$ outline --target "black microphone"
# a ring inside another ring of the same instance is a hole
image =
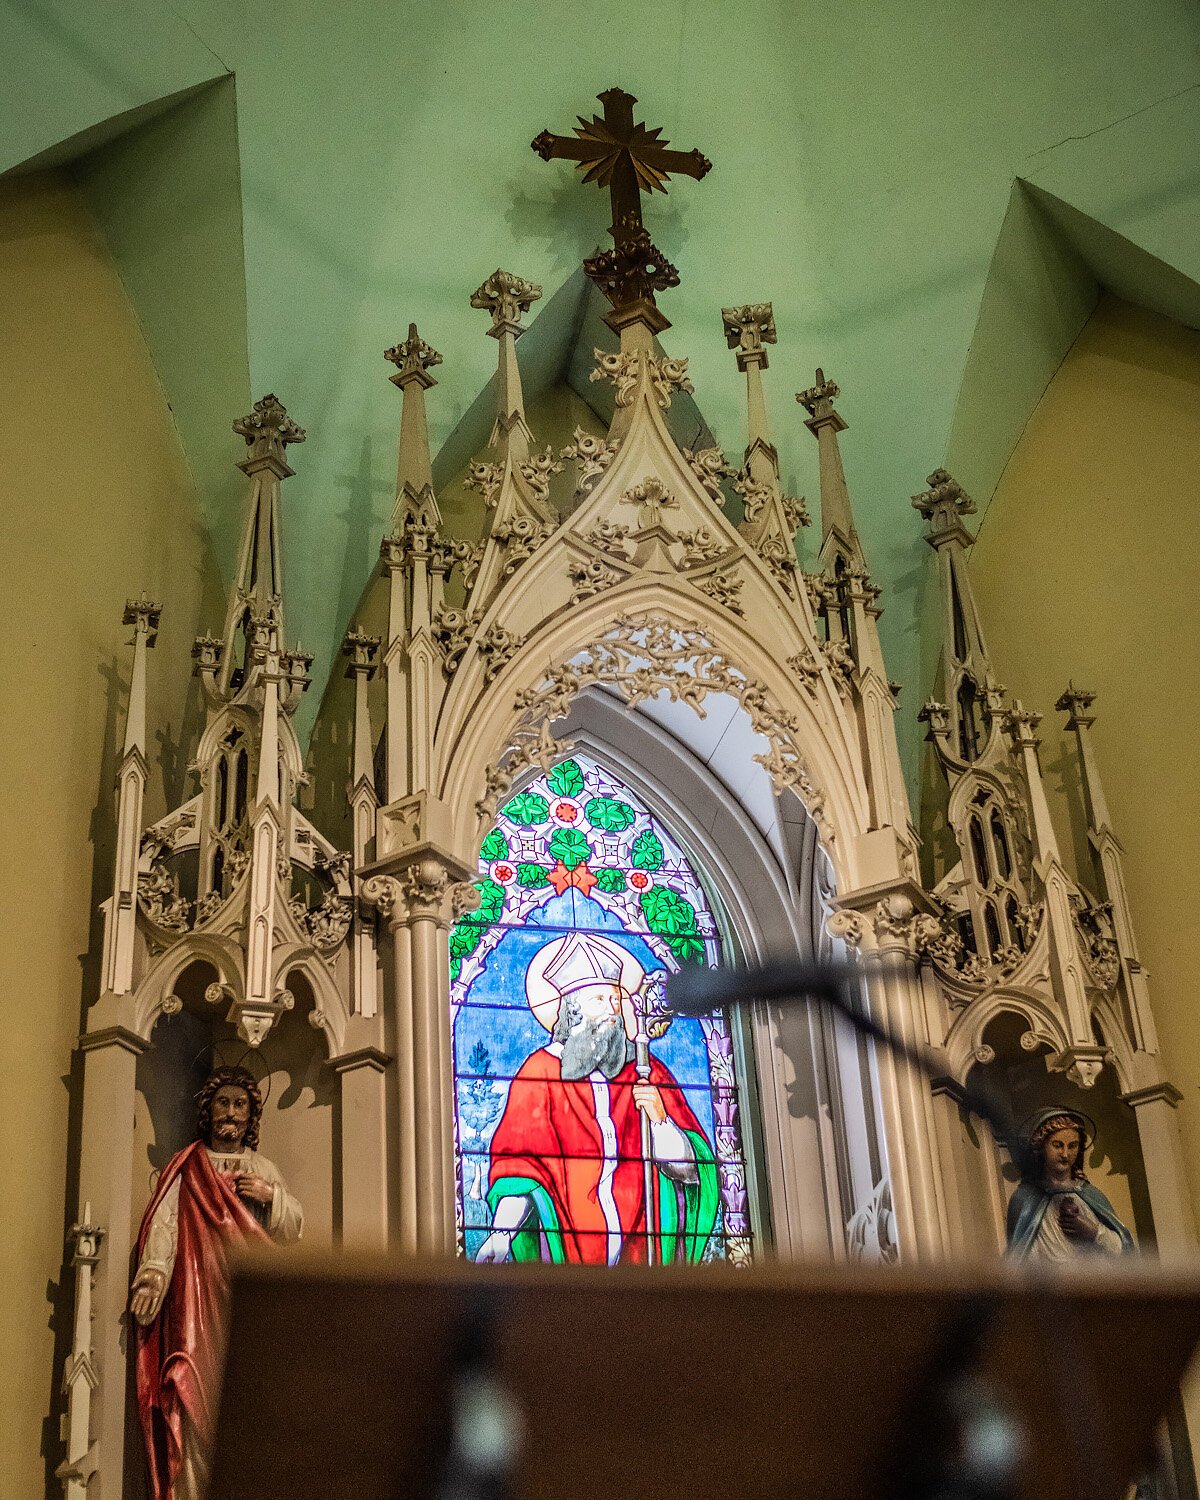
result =
[[[857,959],[784,959],[751,966],[709,968],[689,964],[667,979],[666,996],[669,1009],[679,1015],[702,1016],[722,1007],[751,1005],[756,1002],[806,1003],[813,1000],[831,1007],[857,1030],[934,1081],[945,1076],[945,1065],[928,1049],[905,1041],[873,1019],[855,999],[867,974],[911,967],[909,961],[888,956],[867,966]],[[989,1126],[999,1142],[1007,1148],[1024,1175],[1030,1163],[1007,1105],[987,1086],[967,1081],[958,1086],[961,1103]]]

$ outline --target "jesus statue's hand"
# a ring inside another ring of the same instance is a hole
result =
[[[163,1271],[153,1268],[146,1268],[139,1272],[134,1282],[130,1304],[130,1312],[142,1326],[148,1326],[158,1314],[167,1287],[167,1279]]]
[[[661,1123],[667,1119],[667,1111],[658,1087],[647,1082],[633,1085],[632,1094],[636,1107],[646,1114],[652,1124]]]
[[[511,1251],[512,1233],[502,1230],[496,1230],[491,1233],[481,1246],[475,1257],[476,1263],[502,1263],[509,1258]]]
[[[234,1173],[235,1188],[239,1196],[246,1200],[269,1206],[274,1202],[275,1187],[263,1178],[247,1172]]]

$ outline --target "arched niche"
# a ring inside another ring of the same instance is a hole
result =
[[[704,699],[705,716],[662,693],[631,708],[611,690],[591,686],[576,698],[568,716],[552,724],[553,734],[612,769],[672,831],[710,885],[725,952],[747,962],[790,953],[809,956],[830,946],[823,926],[833,892],[833,873],[812,818],[794,793],[777,794],[766,771],[752,759],[763,747],[735,698],[715,692]],[[868,1201],[884,1172],[869,1054],[821,1013],[810,1008],[770,1006],[745,1013],[734,1027],[746,1107],[745,1133],[756,1227],[761,1240],[785,1255],[842,1256],[847,1222]]]
[[[174,1154],[195,1139],[196,1115],[195,1096],[207,1076],[214,1053],[223,1064],[243,1060],[260,1079],[266,1097],[259,1149],[277,1164],[305,1211],[305,1239],[320,1244],[333,1243],[338,1216],[335,1120],[336,1078],[327,1066],[324,1034],[308,1020],[315,1010],[313,988],[299,967],[289,973],[287,983],[295,1005],[276,1022],[257,1054],[251,1052],[225,1017],[225,1007],[208,1003],[204,990],[219,977],[213,963],[199,957],[186,965],[174,980],[172,1004],[154,1017],[147,1048],[137,1060],[135,1083],[131,1213],[131,1238],[133,1242],[160,1172]]]
[[[1123,1222],[1131,1228],[1140,1244],[1153,1244],[1153,1224],[1134,1111],[1120,1099],[1120,1086],[1113,1066],[1107,1065],[1089,1090],[1078,1087],[1063,1073],[1049,1071],[1045,1063],[1050,1050],[1040,1042],[1031,1047],[1024,1039],[1031,1036],[1026,1017],[1007,1009],[996,1015],[984,1028],[975,1066],[968,1072],[968,1081],[986,1086],[1006,1102],[1016,1123],[1021,1124],[1042,1108],[1057,1106],[1079,1110],[1094,1122],[1097,1134],[1085,1160],[1088,1179],[1108,1197]],[[997,1147],[986,1129],[974,1128],[975,1158],[966,1164],[982,1178],[990,1211],[987,1238],[998,1247],[1004,1246],[1004,1212],[1019,1177],[1009,1151]]]

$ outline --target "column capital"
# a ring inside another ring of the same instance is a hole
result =
[[[1175,1109],[1184,1097],[1183,1093],[1166,1079],[1145,1086],[1133,1089],[1121,1095],[1121,1100],[1136,1110],[1144,1105],[1157,1102],[1163,1102]]]
[[[392,1055],[374,1046],[364,1046],[330,1058],[329,1065],[339,1075],[363,1069],[367,1069],[380,1073],[385,1072],[394,1060]]]
[[[543,294],[542,287],[512,273],[497,268],[471,295],[469,304],[472,308],[490,311],[493,325],[487,335],[499,339],[507,333],[517,338],[525,331],[520,319]]]
[[[100,1028],[82,1033],[77,1040],[77,1049],[85,1053],[113,1048],[131,1053],[136,1057],[147,1051],[150,1045],[149,1040],[136,1031],[118,1024]]]

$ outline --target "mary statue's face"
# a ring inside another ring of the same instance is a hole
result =
[[[1051,1183],[1065,1184],[1070,1182],[1080,1154],[1081,1134],[1076,1128],[1064,1127],[1051,1133],[1044,1141],[1042,1151],[1046,1177]]]

